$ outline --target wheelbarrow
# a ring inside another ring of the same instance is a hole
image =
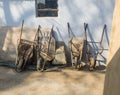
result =
[[[48,62],[48,64],[52,63],[53,60],[55,56],[55,40],[53,36],[52,37],[53,28],[53,26],[50,33],[51,34],[46,33],[42,33],[40,29],[38,32],[37,38],[36,42],[37,40],[37,49],[36,47],[37,53],[37,69],[38,71],[42,71],[46,70],[46,66]]]
[[[18,72],[19,72],[23,71],[26,65],[31,63],[32,62],[33,64],[33,59],[35,63],[35,55],[36,51],[35,53],[36,44],[35,41],[30,41],[23,39],[21,39],[23,30],[24,19],[22,22],[21,32],[20,33],[20,37],[18,41],[17,49],[16,53],[17,51],[16,56],[16,61],[15,66],[16,66],[15,70]]]
[[[85,52],[84,52],[86,56],[86,60],[89,64],[89,70],[91,71],[95,69],[96,63],[96,62],[100,60],[97,59],[99,54],[105,61],[105,57],[101,54],[105,51],[103,50],[107,50],[109,49],[105,49],[102,43],[103,42],[103,38],[104,34],[108,34],[106,33],[107,31],[107,25],[105,24],[102,32],[101,39],[99,42],[92,41],[88,41],[87,34],[88,24],[86,23],[84,23],[84,27],[85,37],[85,42],[84,46],[85,48]],[[90,52],[90,46],[91,42],[93,44],[98,44],[100,46],[99,49],[95,50],[97,49],[94,49],[94,54]]]
[[[71,28],[69,23],[67,24],[68,26],[69,40],[68,44],[69,46],[71,57],[72,66],[76,69],[79,69],[80,67],[81,62],[82,54],[84,43],[84,37],[71,37],[71,31],[72,33]]]

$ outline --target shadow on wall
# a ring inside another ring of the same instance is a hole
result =
[[[68,12],[68,14],[70,18],[68,20],[72,23],[73,29],[74,32],[75,30],[75,35],[79,36],[83,34],[84,33],[80,31],[83,31],[83,23],[86,22],[90,24],[91,25],[91,29],[92,33],[95,38],[95,39],[99,39],[99,34],[101,33],[97,30],[100,30],[105,23],[108,25],[108,32],[111,28],[111,22],[114,6],[114,0],[109,0],[109,3],[108,0],[99,0],[101,1],[95,0],[76,0],[70,0],[72,1],[66,0],[62,1],[62,0],[60,1],[58,1],[63,3],[63,7],[66,7],[66,10],[64,11],[62,9],[59,11],[63,12]],[[2,4],[4,5],[0,7],[3,7],[4,15],[5,15],[6,25],[12,25],[16,26],[20,25],[22,20],[24,19],[27,20],[27,23],[31,22],[31,20],[34,20],[29,17],[34,17],[35,14],[33,9],[29,8],[29,6],[33,7],[35,7],[31,5],[27,6],[27,9],[28,10],[21,11],[20,8],[24,9],[24,7],[26,8],[24,5],[24,3],[26,4],[28,3],[29,5],[31,1],[33,3],[31,0],[29,3],[29,0],[27,1],[21,0],[23,1],[1,0],[0,2],[4,3]],[[43,19],[36,18],[37,21],[41,21],[42,20],[47,21],[47,23],[51,23],[53,24],[60,23],[60,27],[61,26],[62,26],[61,24],[63,24],[62,20],[62,16],[59,17],[61,18],[53,19],[47,19],[43,18]],[[63,37],[66,38],[67,33],[65,34],[61,34],[65,36]],[[18,5],[17,10],[15,8],[17,7],[13,7],[16,5],[14,4]],[[32,25],[39,22],[35,22],[34,24],[30,23],[31,26],[34,26]],[[87,4],[87,8],[86,6]],[[89,10],[88,8],[89,6]],[[65,21],[64,23],[66,23]]]
[[[15,8],[10,6],[11,3],[12,5],[12,1],[14,3],[16,2],[9,0],[2,0],[4,1],[0,1],[1,2],[3,2],[3,8],[6,22],[7,27],[8,26],[12,26],[10,25],[19,26],[20,25],[22,20],[24,19],[29,20],[29,18],[33,15],[33,11],[32,10],[28,10],[23,13],[21,12],[15,14],[17,14],[16,18],[15,15],[13,16],[12,12],[16,12],[18,11],[16,10],[20,11],[20,6],[21,8],[24,6],[20,5],[22,6],[19,5],[25,1],[17,1],[16,4],[17,5],[19,6],[17,10]],[[16,11],[13,11],[14,10]],[[19,15],[21,16],[18,16]]]
[[[66,8],[71,18],[71,21],[69,22],[74,22],[72,26],[72,28],[76,36],[81,35],[83,30],[83,23],[85,22],[89,24],[90,24],[90,30],[92,31],[90,31],[95,40],[98,41],[100,40],[100,36],[102,31],[101,31],[105,23],[106,25],[107,23],[108,29],[108,36],[110,35],[112,20],[113,13],[115,1],[113,0],[106,1],[104,0],[99,0],[101,1],[95,0],[87,0],[87,1],[85,0],[83,1],[79,4],[76,3],[79,2],[81,1],[77,0],[76,1],[76,2],[74,0],[70,0],[72,1],[70,2],[67,0],[65,0]],[[106,43],[107,45],[107,41],[103,41]],[[109,39],[107,36],[107,40]],[[89,34],[88,36],[90,36]]]
[[[9,58],[7,54],[5,51],[3,51],[4,44],[7,36],[8,30],[9,32],[9,27],[0,27],[0,42],[1,40],[0,45],[0,61],[7,61],[11,60],[11,59],[10,55]],[[12,34],[10,34],[9,42],[11,42],[12,36]],[[8,45],[12,45],[13,47],[13,43],[8,43]],[[10,29],[10,31],[11,31],[11,30]]]
[[[63,7],[66,7],[66,10],[63,11],[62,9],[59,11],[64,12],[68,12],[70,23],[73,23],[74,26],[72,27],[76,26],[75,29],[80,24],[80,32],[82,28],[81,27],[82,26],[81,23],[86,22],[91,24],[92,26],[92,31],[96,31],[96,29],[105,23],[110,25],[109,29],[111,27],[111,23],[112,15],[114,7],[114,0],[99,0],[101,1],[95,0],[77,0],[60,0],[62,1],[58,1],[63,3]],[[34,8],[35,6],[33,2],[34,1],[29,0],[25,1],[23,0],[19,1],[5,0],[1,0],[0,2],[4,3],[2,4],[4,5],[0,7],[3,7],[4,15],[5,15],[6,25],[14,25],[18,26],[23,19],[26,19],[28,24],[31,20],[30,17],[35,16],[35,10],[30,8],[29,7],[30,7]],[[48,23],[58,23],[62,24],[62,19],[61,17],[54,21],[54,19],[43,19]],[[31,4],[29,3],[32,2],[34,6],[30,5],[28,6],[27,11],[25,5],[24,7],[24,3],[29,4]],[[38,19],[37,17],[37,21],[42,19]],[[19,7],[14,7],[15,5]],[[55,22],[55,21],[59,21],[60,22]],[[93,34],[96,35],[96,32]],[[14,8],[18,8],[17,10]],[[77,33],[75,34],[79,34],[79,35],[81,34]],[[22,12],[21,10],[22,7]],[[23,8],[25,7],[25,9]],[[88,8],[89,6],[89,10]],[[14,11],[14,15],[13,13]],[[37,23],[36,21],[35,23]],[[21,16],[18,16],[19,15]],[[17,18],[19,19],[16,19]],[[32,24],[31,25],[32,27]]]
[[[107,24],[109,26],[109,30],[111,29],[111,25],[112,21],[111,19],[112,19],[114,7],[115,1],[113,0],[108,0],[110,1],[106,0],[107,1],[103,0],[99,0],[101,1],[95,0],[85,0],[80,3],[79,4],[80,0],[75,0],[77,1],[71,0],[71,2],[68,1],[70,0],[65,0],[64,3],[65,1],[66,8],[71,18],[71,22],[74,22],[73,27],[76,26],[77,26],[77,24],[83,24],[85,22],[89,23],[91,26],[92,32],[94,32],[93,35],[94,37],[97,33],[96,32],[99,27],[102,27],[102,25]],[[81,26],[83,25],[79,25]],[[81,29],[80,31],[82,31]],[[82,27],[81,28],[82,30]]]

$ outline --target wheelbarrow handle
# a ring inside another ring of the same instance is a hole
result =
[[[86,23],[84,23],[84,27],[85,37],[86,42],[87,40],[87,32],[88,24]]]
[[[69,39],[71,37],[70,34],[70,26],[69,22],[67,23],[68,29]]]
[[[52,36],[54,25],[53,25],[51,29],[50,36],[48,44],[48,47],[47,54],[49,54],[50,45],[52,37]]]
[[[19,44],[21,41],[21,39],[23,30],[24,20],[22,20],[22,27],[21,28],[19,41],[20,41]]]
[[[102,44],[104,34],[106,31],[107,25],[105,23],[103,30],[101,38],[101,41],[100,41]]]
[[[102,48],[101,52],[98,53],[101,54],[102,54],[104,50],[104,48],[102,44],[104,34],[106,31],[107,25],[105,23],[103,30],[100,43],[100,47]]]
[[[37,40],[38,36],[39,36],[40,26],[39,24],[37,31],[35,35],[34,41]]]

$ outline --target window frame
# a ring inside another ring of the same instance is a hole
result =
[[[58,17],[58,10],[59,12],[58,7],[58,0],[56,0],[57,4],[57,8],[53,9],[54,8],[45,8],[41,9],[43,8],[39,9],[38,6],[37,0],[35,0],[35,6],[36,10],[35,8],[36,12],[36,17],[54,17]],[[57,12],[57,15],[51,16],[50,15],[40,16],[38,14],[38,12],[45,12],[46,11],[53,12]]]

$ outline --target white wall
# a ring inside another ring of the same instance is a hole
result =
[[[114,7],[115,0],[58,0],[58,7],[59,11],[58,13],[58,17],[37,17],[36,19],[35,6],[35,0],[0,0],[0,26],[20,26],[23,19],[25,20],[25,26],[30,27],[36,27],[36,29],[39,24],[43,27],[50,27],[53,25],[54,25],[59,28],[59,31],[56,29],[55,28],[58,40],[64,40],[67,44],[68,35],[66,22],[70,22],[71,25],[74,33],[77,36],[81,36],[84,34],[83,29],[83,23],[85,22],[89,23],[90,32],[89,35],[90,38],[96,41],[99,41],[101,36],[102,30],[104,24],[107,24],[108,28],[108,36],[109,36],[111,28],[112,19]],[[108,48],[107,44],[107,40],[105,39],[103,44],[105,45],[105,48]],[[105,53],[105,57],[106,55],[108,53]]]

